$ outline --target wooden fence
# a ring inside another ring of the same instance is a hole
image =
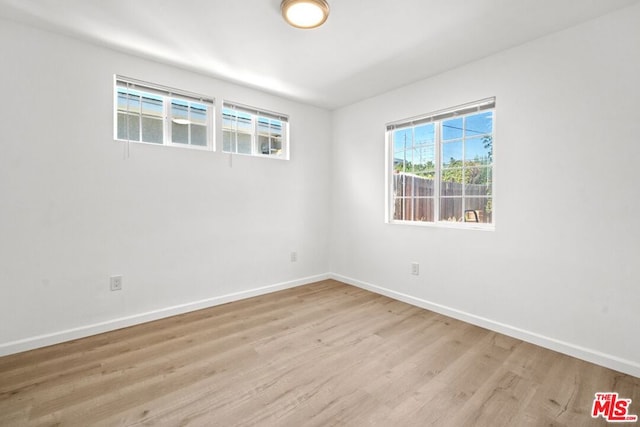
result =
[[[393,186],[395,197],[394,219],[423,221],[434,222],[435,189],[434,180],[409,174],[395,173],[393,177]],[[440,201],[440,216],[442,220],[463,221],[464,217],[464,211],[474,211],[478,218],[478,222],[491,223],[491,186],[487,184],[465,184],[464,189],[464,208],[463,204],[463,184],[456,182],[441,182],[440,187],[441,194]]]

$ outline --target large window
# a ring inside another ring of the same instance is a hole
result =
[[[493,165],[495,98],[481,101],[415,118],[387,124],[388,164],[388,218],[389,222],[418,223],[463,224],[467,227],[491,228],[494,220]]]
[[[228,103],[224,103],[222,114],[223,146],[223,152],[288,159],[288,117],[277,113],[262,111],[251,107]]]
[[[119,140],[149,143],[163,145],[184,146],[209,149],[213,149],[213,128],[214,100],[200,95],[122,77],[116,76],[115,94],[116,98],[115,138]]]

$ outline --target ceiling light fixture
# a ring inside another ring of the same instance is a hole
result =
[[[318,27],[324,23],[327,19],[329,14],[329,5],[326,0],[283,0],[281,4],[281,11],[284,18],[289,24],[297,28],[310,29]]]

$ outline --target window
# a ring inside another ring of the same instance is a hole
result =
[[[213,149],[213,122],[214,100],[203,96],[122,77],[116,75],[116,115],[115,138],[119,140],[149,143],[162,145],[185,146],[209,149]]]
[[[393,123],[387,125],[388,163],[388,221],[396,223],[461,223],[467,227],[492,228],[494,215],[493,202],[493,173],[494,115],[495,99],[491,98],[451,109]]]
[[[255,109],[255,108],[228,103],[224,103],[222,112],[223,152],[273,157],[277,158],[288,159],[288,117],[284,115]]]

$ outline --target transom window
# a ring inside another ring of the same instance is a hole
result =
[[[493,163],[495,98],[474,103],[387,125],[388,163],[389,172],[388,191],[388,222],[413,223],[457,223],[480,228],[490,228],[493,224],[494,211],[493,206]]]
[[[163,145],[184,146],[198,148],[213,149],[213,128],[214,100],[200,95],[143,82],[137,80],[116,76],[116,115],[115,138],[119,140]]]
[[[263,111],[250,107],[225,102],[222,109],[223,152],[288,159],[288,116],[276,113]]]

